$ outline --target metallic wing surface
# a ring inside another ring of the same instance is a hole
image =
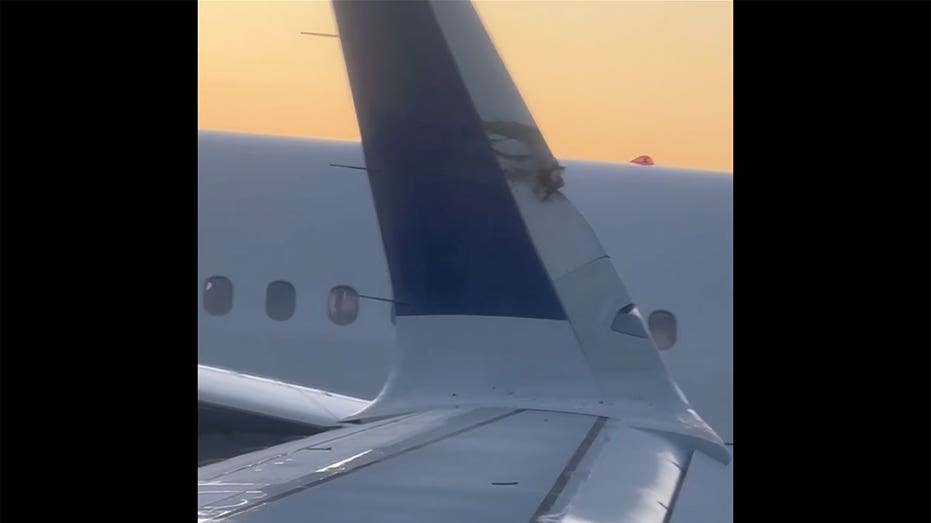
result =
[[[198,466],[342,426],[341,420],[369,406],[368,401],[286,382],[198,364]]]
[[[605,522],[730,521],[730,506],[725,489],[730,469],[676,436],[629,427],[617,419],[560,412],[478,407],[438,409],[346,427],[204,467],[198,470],[198,521],[253,522],[304,521],[352,522],[369,521],[399,522]]]
[[[198,365],[198,403],[220,409],[229,409],[319,428],[328,428],[338,426],[340,421],[369,406],[369,401],[280,381],[202,365]]]

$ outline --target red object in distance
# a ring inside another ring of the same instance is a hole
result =
[[[654,161],[650,156],[646,155],[642,155],[630,161],[631,163],[650,166],[654,165]]]

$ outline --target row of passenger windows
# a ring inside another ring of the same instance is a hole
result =
[[[293,316],[296,308],[296,292],[294,286],[286,281],[273,281],[268,286],[266,292],[266,313],[269,318],[278,321],[287,321]],[[336,325],[348,325],[354,322],[358,316],[359,302],[359,295],[352,287],[342,285],[332,288],[328,296],[328,316]],[[203,304],[206,311],[212,315],[221,316],[230,312],[233,304],[233,284],[228,278],[221,276],[213,276],[207,279],[204,290]],[[660,350],[667,350],[677,342],[677,320],[671,312],[664,310],[656,310],[650,314],[647,325],[655,343]],[[612,325],[613,330],[639,337],[646,337],[641,320],[632,316],[633,304],[620,310]]]
[[[268,317],[277,321],[287,321],[293,316],[296,308],[296,291],[293,285],[286,281],[273,281],[267,286],[265,306]],[[338,325],[348,325],[354,322],[358,316],[359,300],[359,295],[353,288],[346,286],[338,286],[331,289],[328,298],[328,314],[332,322]],[[233,284],[228,278],[221,276],[213,276],[208,278],[204,286],[203,305],[206,311],[211,315],[220,316],[226,315],[232,310],[233,302]]]

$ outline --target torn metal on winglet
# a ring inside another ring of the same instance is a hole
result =
[[[513,181],[527,180],[535,182],[534,192],[543,201],[564,186],[563,173],[565,169],[552,155],[540,131],[536,127],[516,122],[487,121],[483,122],[486,134],[506,177]]]

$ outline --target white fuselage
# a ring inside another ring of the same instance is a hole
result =
[[[383,386],[395,355],[390,280],[366,172],[360,144],[201,131],[199,135],[198,196],[198,281],[201,294],[208,277],[223,276],[233,283],[233,307],[227,314],[215,317],[199,306],[198,361],[202,364],[241,371],[362,398],[373,398]],[[657,309],[673,312],[677,325],[677,342],[661,354],[670,372],[697,412],[725,441],[732,442],[733,352],[732,321],[732,176],[728,174],[628,164],[607,164],[564,160],[566,185],[562,190],[593,227],[644,319]],[[362,296],[356,321],[344,326],[335,324],[327,313],[330,290],[337,286],[350,286]],[[266,289],[272,281],[288,281],[296,291],[295,313],[286,321],[272,320],[266,313]]]

